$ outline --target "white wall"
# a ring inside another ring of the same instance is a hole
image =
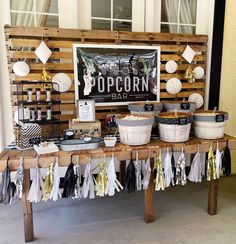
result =
[[[0,1],[0,12],[1,10],[0,17],[0,61],[0,152],[3,147],[4,146],[8,144],[14,140],[13,127],[11,107],[10,89],[10,85],[8,71],[6,52],[5,36],[4,31],[4,25],[6,24],[10,24],[10,1]]]

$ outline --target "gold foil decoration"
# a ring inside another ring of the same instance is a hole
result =
[[[159,151],[159,153],[157,157],[156,161],[154,165],[154,169],[153,170],[157,169],[156,170],[156,174],[155,185],[155,190],[157,191],[166,189],[165,188],[165,180],[162,166],[161,157],[161,151]]]
[[[95,187],[96,195],[99,196],[105,196],[106,187],[107,181],[107,170],[105,165],[105,161],[101,161],[98,166],[99,168],[99,173],[97,174]]]
[[[190,83],[194,83],[195,81],[194,73],[191,67],[192,66],[188,66],[188,67],[184,75],[184,78],[188,79],[189,84]]]
[[[45,82],[51,82],[52,80],[51,76],[49,74],[44,67],[41,74],[41,79]]]
[[[216,180],[217,178],[216,161],[216,155],[215,157],[212,147],[212,143],[209,148],[208,154],[207,165],[207,181]]]
[[[54,176],[53,174],[54,170],[54,166],[53,162],[49,164],[47,170],[46,175],[43,186],[43,196],[42,200],[45,201],[47,201],[49,199],[51,191],[52,191],[53,184],[54,180]]]

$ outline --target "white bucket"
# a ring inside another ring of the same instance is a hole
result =
[[[159,129],[160,139],[165,142],[184,142],[189,140],[189,136],[190,132],[191,124],[183,125],[178,125],[160,124],[159,122]]]
[[[204,139],[219,139],[224,137],[224,133],[225,121],[223,122],[218,123],[214,122],[196,121],[194,123],[195,135],[196,137]]]

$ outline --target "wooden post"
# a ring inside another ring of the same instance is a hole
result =
[[[211,180],[209,183],[208,201],[208,211],[209,215],[216,215],[217,213],[217,205],[218,189],[218,184],[219,186],[218,180]]]
[[[25,169],[24,172],[23,192],[22,200],[23,210],[24,224],[25,242],[29,242],[34,241],[35,237],[34,237],[33,218],[32,203],[27,200],[28,195],[30,187],[30,169]]]
[[[122,160],[124,161],[120,161],[120,169],[119,176],[119,180],[122,186],[124,186],[125,182],[126,167],[126,160]]]
[[[146,223],[150,223],[154,221],[154,174],[153,170],[154,162],[154,158],[151,158],[150,161],[151,173],[150,177],[149,186],[147,190],[145,190],[144,195],[144,202],[145,208],[144,219]]]

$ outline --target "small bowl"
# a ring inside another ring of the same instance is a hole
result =
[[[104,137],[104,142],[106,147],[114,147],[116,143],[117,139],[116,137],[115,137],[108,136]]]

